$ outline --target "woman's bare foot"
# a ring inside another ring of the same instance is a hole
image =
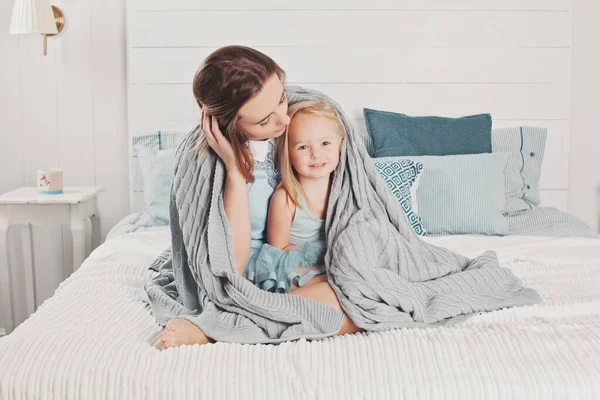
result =
[[[206,336],[201,329],[187,320],[181,319],[173,319],[167,323],[161,335],[161,342],[165,349],[172,347],[175,347],[183,345],[204,344],[215,342]]]

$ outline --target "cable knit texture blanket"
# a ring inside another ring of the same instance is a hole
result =
[[[304,100],[323,99],[335,106],[347,130],[339,165],[334,173],[326,220],[327,251],[325,261],[329,283],[335,292],[345,312],[359,327],[369,331],[455,323],[474,313],[539,302],[538,292],[525,287],[509,269],[501,267],[494,252],[489,251],[473,259],[424,242],[413,232],[399,204],[374,167],[361,140],[339,105],[322,93],[297,87],[288,87],[289,104]],[[184,318],[194,323],[210,337],[219,341],[253,343],[274,343],[301,338],[318,339],[338,333],[344,316],[341,311],[297,295],[269,293],[258,288],[236,272],[231,231],[226,216],[223,200],[226,173],[223,163],[213,151],[200,160],[195,145],[200,132],[196,127],[178,148],[178,160],[171,192],[170,215],[172,251],[158,258],[159,274],[144,286],[143,297],[150,304],[159,324],[164,325],[172,318]]]

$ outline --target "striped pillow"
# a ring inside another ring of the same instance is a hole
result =
[[[506,201],[503,211],[503,215],[510,215],[537,207],[540,203],[538,186],[541,174],[541,168],[544,154],[547,132],[547,128],[525,127],[516,127],[512,128],[496,128],[492,130],[492,152],[511,152],[506,169],[506,189],[505,193]]]
[[[422,164],[426,172],[422,178],[417,193],[419,212],[426,230],[431,234],[471,234],[506,235],[510,233],[508,222],[502,212],[505,204],[505,177],[504,172],[510,153],[482,153],[480,154],[409,157],[414,161]]]
[[[154,153],[159,150],[164,150],[174,148],[176,148],[183,139],[187,136],[188,132],[174,131],[158,131],[153,133],[132,137],[132,143],[134,148],[133,157],[137,156],[136,146],[142,146]]]

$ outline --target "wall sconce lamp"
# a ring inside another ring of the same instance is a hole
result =
[[[44,56],[47,56],[47,36],[53,36],[62,31],[65,23],[64,15],[60,9],[50,4],[49,0],[15,0],[9,31],[9,34],[23,34],[40,33],[43,35],[44,51]]]

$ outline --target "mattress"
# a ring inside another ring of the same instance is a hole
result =
[[[500,261],[543,297],[543,303],[476,315],[453,327],[417,328],[377,333],[364,333],[313,341],[302,340],[275,345],[250,345],[219,343],[160,350],[158,341],[161,328],[139,296],[141,286],[154,275],[147,267],[169,244],[168,230],[125,234],[110,239],[95,250],[78,271],[60,285],[55,294],[9,336],[0,339],[0,399],[115,399],[119,398],[146,399],[196,398],[205,399],[321,399],[409,398],[436,399],[526,398],[531,399],[563,398],[592,399],[600,394],[600,240],[583,238],[447,236],[424,239],[472,257],[487,249],[497,249]]]

